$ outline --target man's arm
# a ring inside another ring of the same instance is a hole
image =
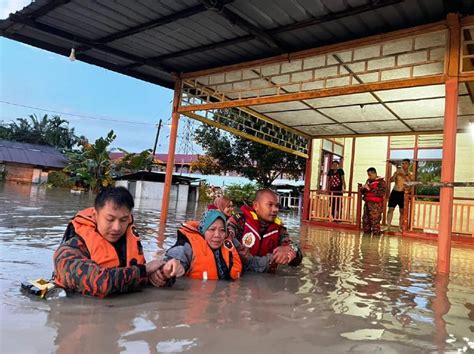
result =
[[[272,261],[272,254],[268,254],[265,256],[252,256],[246,247],[241,244],[236,238],[233,238],[232,241],[235,247],[238,252],[243,265],[244,271],[248,271],[261,273],[268,272],[270,268]]]
[[[392,176],[391,175],[390,182],[394,182],[396,181],[396,177],[398,173],[398,170],[396,170]]]
[[[282,246],[287,246],[288,248],[292,250],[296,253],[296,257],[291,261],[287,264],[293,266],[297,266],[301,263],[302,259],[302,253],[298,245],[292,241],[288,232],[286,228],[285,227],[281,227],[279,237],[279,245]]]
[[[90,255],[83,240],[76,236],[71,238],[63,243],[56,251],[53,258],[54,264],[54,280],[68,290],[72,290],[80,292],[85,295],[97,296],[102,298],[114,293],[122,293],[134,291],[146,286],[148,279],[145,265],[139,265],[126,267],[108,268],[101,267],[96,263],[90,259]]]
[[[380,197],[384,197],[386,193],[386,188],[387,186],[385,180],[381,179],[380,179],[378,184],[378,188],[377,188],[373,191],[376,196]]]
[[[193,254],[192,249],[189,243],[185,242],[186,243],[178,244],[178,243],[166,251],[164,261],[168,261],[172,259],[175,259],[179,261],[183,267],[186,273],[188,272],[191,265]]]
[[[240,241],[242,239],[244,230],[245,223],[245,219],[242,215],[238,214],[230,217],[227,222],[227,230],[228,234],[231,239],[236,239]]]

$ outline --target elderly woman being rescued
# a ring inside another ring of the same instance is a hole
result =
[[[178,231],[178,235],[176,244],[166,251],[165,260],[175,260],[176,267],[182,267],[184,271],[178,272],[194,279],[211,280],[217,280],[221,279],[230,280],[237,280],[240,276],[242,272],[242,264],[239,255],[232,242],[228,239],[226,234],[225,215],[217,209],[205,211],[200,221],[201,222],[193,221],[186,222]],[[166,277],[166,269],[164,274]]]

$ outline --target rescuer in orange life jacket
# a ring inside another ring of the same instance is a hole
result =
[[[123,187],[103,189],[96,197],[94,207],[81,211],[72,219],[67,228],[62,241],[53,258],[54,264],[54,283],[59,286],[69,291],[79,292],[85,295],[104,297],[110,294],[135,291],[144,287],[149,283],[158,287],[166,284],[161,273],[166,272],[169,278],[179,275],[174,264],[156,260],[146,263],[139,237],[133,224],[132,210],[134,206],[133,198],[129,191]]]

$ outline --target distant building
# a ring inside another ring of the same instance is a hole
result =
[[[24,143],[0,139],[0,172],[4,172],[6,181],[13,181],[25,183],[39,183],[46,182],[50,171],[62,170],[67,165],[68,161],[63,154],[53,147],[44,145]]]
[[[180,173],[190,173],[190,168],[192,163],[198,159],[199,155],[197,154],[175,154],[174,168],[173,172]],[[168,154],[155,154],[154,158],[155,164],[153,168],[154,171],[165,171],[168,159]],[[108,154],[112,160],[121,159],[125,154],[121,152],[112,152]]]
[[[116,178],[115,186],[124,186],[131,192],[137,203],[144,203],[147,205],[160,205],[163,196],[165,176],[164,172],[153,172],[142,171],[135,173],[121,176]],[[199,198],[199,179],[177,175],[173,175],[171,191],[170,197],[171,201],[179,204],[191,202],[196,202]],[[143,205],[137,205],[138,208]]]

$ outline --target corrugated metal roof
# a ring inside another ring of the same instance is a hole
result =
[[[113,0],[90,1],[74,0],[38,0],[0,23],[0,29],[2,36],[68,56],[72,47],[76,48],[77,59],[137,78],[171,88],[174,80],[172,73],[196,71],[326,45],[438,21],[445,19],[448,12],[474,13],[474,2],[470,0],[449,1],[437,0],[307,0],[160,0],[119,1]]]
[[[26,164],[37,166],[60,168],[66,167],[68,161],[65,156],[53,147],[43,145],[24,143],[0,139],[0,161],[7,162]]]

